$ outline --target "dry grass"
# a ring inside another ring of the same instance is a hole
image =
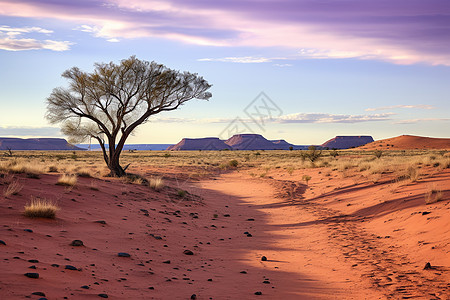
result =
[[[164,186],[164,182],[162,178],[160,177],[154,177],[156,178],[151,178],[149,181],[149,185],[153,190],[157,191],[161,190]]]
[[[433,185],[434,186],[430,186],[425,194],[425,203],[428,204],[432,204],[442,200],[443,196],[443,192],[435,186]]]
[[[6,197],[8,197],[12,195],[16,195],[22,190],[23,186],[17,181],[19,180],[14,180],[4,189],[3,194]]]
[[[76,185],[77,183],[77,177],[78,176],[74,175],[63,174],[58,180],[56,184],[58,185],[65,186],[70,186],[72,187]]]
[[[24,207],[25,209],[24,214],[26,217],[35,218],[48,218],[52,219],[56,217],[56,213],[59,209],[54,202],[44,199],[36,198],[32,198],[29,204],[28,204]]]

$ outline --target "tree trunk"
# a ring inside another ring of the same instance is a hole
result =
[[[120,166],[119,159],[119,155],[113,155],[110,159],[108,166],[108,167],[110,171],[110,176],[117,177],[121,177],[125,175],[126,175],[126,173],[124,169]]]

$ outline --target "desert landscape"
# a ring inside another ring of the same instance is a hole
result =
[[[409,137],[409,148],[404,136],[374,143],[394,145],[403,150],[368,150],[370,143],[361,149],[331,150],[258,151],[145,151],[122,153],[122,164],[130,164],[129,173],[136,175],[121,178],[105,177],[107,173],[100,152],[68,151],[13,151],[12,156],[4,155],[0,159],[1,217],[1,254],[0,293],[2,299],[254,299],[450,299],[450,166],[449,139],[442,139],[432,147],[428,147],[433,140],[422,137]],[[42,218],[29,214],[29,205],[40,201],[50,204],[56,215]]]

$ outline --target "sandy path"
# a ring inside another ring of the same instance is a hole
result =
[[[333,237],[341,238],[344,233],[334,222],[317,222],[317,213],[323,213],[314,208],[306,210],[300,205],[283,205],[284,200],[276,197],[276,191],[270,181],[250,178],[245,175],[236,173],[222,175],[218,180],[202,182],[198,185],[201,189],[208,206],[216,206],[219,211],[222,204],[216,194],[226,195],[230,198],[229,205],[230,210],[255,219],[251,224],[245,223],[234,225],[252,233],[251,247],[244,252],[235,242],[226,246],[230,251],[240,253],[240,258],[243,263],[255,270],[259,275],[251,277],[250,281],[262,281],[264,276],[270,279],[270,284],[266,287],[262,286],[258,289],[270,299],[384,299],[385,295],[371,287],[370,281],[362,278],[360,273],[354,271],[352,265],[346,261],[347,254],[342,253],[339,245],[342,241],[337,242]],[[364,243],[374,239],[360,236]],[[260,260],[263,255],[269,259],[264,262]],[[258,216],[248,215],[253,213],[256,208]],[[245,297],[243,293],[235,296]],[[233,200],[240,199],[237,203]]]

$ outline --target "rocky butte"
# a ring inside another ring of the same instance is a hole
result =
[[[321,145],[321,147],[325,148],[334,149],[346,149],[350,148],[357,147],[370,143],[374,141],[372,137],[370,136],[336,136],[336,137],[329,140]]]
[[[0,149],[3,150],[65,150],[86,150],[73,145],[68,143],[65,139],[57,138],[32,138],[28,139],[14,138],[0,138]]]

